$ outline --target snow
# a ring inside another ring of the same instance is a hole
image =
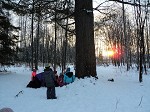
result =
[[[107,67],[101,66],[97,66],[97,73],[99,79],[95,80],[94,78],[76,79],[74,83],[61,87],[56,87],[56,96],[59,98],[52,100],[46,100],[46,88],[42,87],[38,89],[26,88],[26,86],[29,82],[31,78],[31,71],[28,67],[22,66],[18,67],[14,66],[8,68],[9,72],[6,73],[2,72],[0,74],[0,109],[6,107],[11,108],[15,112],[150,112],[150,102],[149,104],[150,98],[150,68],[147,75],[143,75],[143,82],[139,84],[138,77],[138,72],[134,67],[129,71],[127,72],[125,67],[115,67],[111,65]],[[113,78],[114,82],[107,81],[109,78]],[[38,71],[39,73],[43,71],[42,66]],[[71,70],[74,72],[72,66]],[[18,97],[16,95],[19,93]],[[60,72],[58,69],[58,73]]]

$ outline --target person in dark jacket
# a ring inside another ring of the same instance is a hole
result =
[[[46,66],[44,70],[44,74],[43,77],[45,81],[47,89],[47,99],[56,99],[55,86],[55,82],[56,80],[55,75],[51,68],[49,67],[51,66]]]

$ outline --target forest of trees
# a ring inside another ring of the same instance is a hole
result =
[[[149,27],[150,29],[149,20],[149,0],[141,1],[143,0],[124,1],[126,0],[109,0],[112,1],[116,1],[112,3],[114,4],[108,5],[106,6],[110,8],[108,8],[102,11],[103,10],[97,10],[102,13],[103,13],[104,16],[99,17],[100,21],[98,21],[94,24],[96,25],[95,29],[98,30],[104,35],[108,45],[108,50],[109,48],[117,50],[116,56],[112,58],[112,61],[115,66],[118,66],[125,65],[127,69],[127,72],[131,67],[132,69],[132,64],[136,64],[137,68],[138,71],[139,69],[139,82],[142,82],[142,75],[143,73],[147,74],[147,70],[150,66],[149,55],[149,44],[150,46],[149,40],[149,36],[150,32]],[[101,28],[101,30],[98,29]]]
[[[149,8],[150,5],[149,0],[119,0],[99,1],[97,7],[93,7],[93,1],[91,0],[33,0],[1,0],[0,5],[0,61],[1,65],[6,65],[18,63],[24,63],[28,65],[33,69],[34,66],[37,70],[39,65],[43,65],[43,67],[45,63],[50,63],[55,70],[58,65],[62,68],[62,72],[66,67],[67,63],[74,64],[76,69],[76,76],[79,78],[83,78],[86,76],[91,76],[96,77],[96,59],[101,58],[95,56],[95,52],[94,37],[104,37],[107,44],[108,49],[115,49],[118,54],[111,58],[112,63],[116,66],[126,66],[128,72],[132,66],[132,64],[136,64],[137,68],[139,71],[139,82],[142,82],[142,74],[147,72],[147,68],[150,68],[149,52],[150,38],[149,39],[150,33]],[[92,11],[97,11],[98,15],[94,16]],[[13,18],[17,18],[18,21],[12,22]],[[132,14],[128,10],[130,7]],[[15,23],[17,27],[12,24]]]

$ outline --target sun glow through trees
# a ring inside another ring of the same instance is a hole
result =
[[[116,60],[120,59],[123,53],[120,48],[114,48],[116,47],[113,48],[109,50],[103,50],[102,52],[102,56],[105,57],[111,58],[114,59],[118,59]]]
[[[107,57],[112,57],[114,55],[114,51],[110,50],[111,51],[104,51],[106,50],[102,51],[102,56]]]

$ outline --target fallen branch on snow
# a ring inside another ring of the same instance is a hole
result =
[[[19,96],[21,94],[23,94],[23,90],[22,90],[20,91],[19,92],[19,93],[15,95],[15,98]]]

